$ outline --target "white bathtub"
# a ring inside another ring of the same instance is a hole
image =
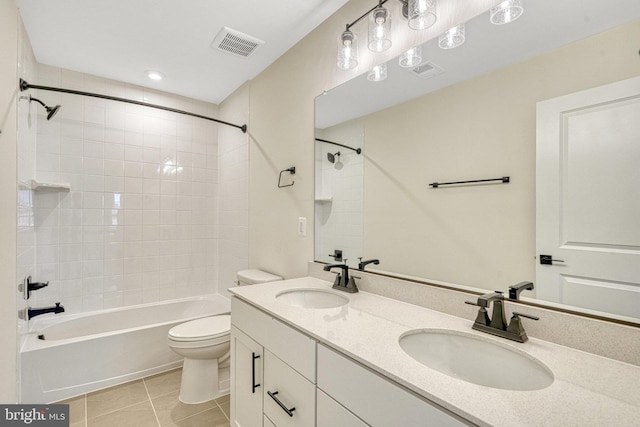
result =
[[[20,354],[21,384],[21,403],[50,403],[174,368],[182,365],[182,359],[168,347],[167,334],[173,326],[192,319],[230,312],[230,301],[221,295],[210,295],[81,314],[56,317],[52,316],[34,319]]]

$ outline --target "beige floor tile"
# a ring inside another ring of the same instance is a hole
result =
[[[158,374],[150,377],[144,378],[144,381],[151,398],[163,395],[172,392],[174,392],[180,389],[182,369],[178,369]]]
[[[92,393],[87,395],[87,418],[92,418],[130,406],[148,400],[147,392],[142,380],[131,382]]]
[[[176,427],[230,427],[229,421],[221,411],[219,408],[213,408],[175,423]]]
[[[230,395],[227,395],[216,399],[216,402],[227,418],[228,419],[230,419]]]
[[[146,401],[106,414],[93,418],[87,419],[87,427],[158,427],[158,423],[150,402]]]
[[[179,422],[184,419],[197,414],[206,410],[214,408],[217,409],[217,406],[214,400],[200,404],[184,404],[178,400],[179,390],[165,395],[153,398],[152,403],[161,426]]]
[[[56,403],[63,404],[69,404],[70,425],[79,422],[83,422],[86,418],[86,401],[85,394],[81,396],[77,397],[58,402]]]

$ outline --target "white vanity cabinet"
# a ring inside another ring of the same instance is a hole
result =
[[[385,427],[433,425],[448,427],[468,426],[469,424],[442,408],[415,395],[378,374],[331,349],[260,310],[234,297],[231,304],[232,310],[231,349],[232,353],[231,386],[231,426],[236,427],[364,427],[368,426]]]
[[[266,426],[285,427],[290,426],[311,427],[315,426],[316,405],[315,401],[316,341],[263,312],[233,297],[232,300],[231,355],[232,359],[231,380],[231,425],[235,427],[247,427]]]

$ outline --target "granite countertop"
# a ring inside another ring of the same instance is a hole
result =
[[[305,277],[251,286],[238,287],[229,289],[232,294],[298,329],[317,340],[475,424],[491,426],[637,426],[640,419],[640,367],[533,338],[522,344],[471,330],[473,319],[465,319],[366,292],[352,294],[336,291],[349,299],[349,303],[341,307],[325,309],[310,309],[291,306],[275,298],[278,293],[292,289],[318,289],[331,290],[331,282],[309,277]],[[522,351],[545,365],[554,375],[554,382],[544,389],[532,391],[513,391],[485,387],[454,378],[422,365],[402,350],[398,340],[404,333],[417,329],[444,329],[467,333]]]

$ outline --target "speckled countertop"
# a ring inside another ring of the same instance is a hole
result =
[[[407,388],[476,424],[494,426],[640,426],[640,367],[628,364],[533,338],[525,343],[518,343],[471,330],[473,319],[464,319],[366,292],[351,294],[338,292],[349,299],[349,303],[342,307],[326,309],[310,309],[291,306],[277,299],[276,295],[285,290],[296,289],[320,289],[331,290],[331,283],[311,277],[306,277],[252,286],[239,287],[228,289],[237,297],[257,307]],[[536,359],[553,372],[555,380],[549,387],[534,391],[512,391],[485,387],[451,377],[420,364],[402,350],[398,340],[402,334],[415,329],[446,329],[472,334],[479,338],[517,349]]]

